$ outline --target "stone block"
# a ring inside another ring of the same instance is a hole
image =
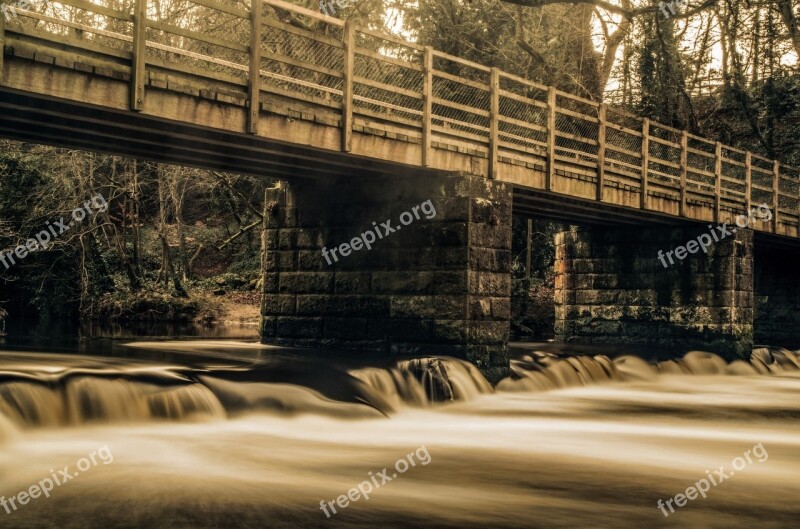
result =
[[[336,271],[334,278],[334,291],[339,294],[364,294],[375,291],[371,288],[372,275],[368,272],[354,272]]]
[[[277,336],[277,317],[270,316],[262,317],[261,326],[261,334],[262,340],[270,338]]]
[[[262,298],[262,315],[266,316],[271,315],[290,315],[295,313],[296,305],[294,295],[270,294],[265,293]]]
[[[323,317],[286,317],[278,317],[276,326],[277,330],[277,336],[287,338],[321,338],[323,327]]]
[[[263,279],[263,293],[277,293],[279,290],[279,274],[274,272],[269,272],[262,275]]]
[[[511,282],[511,278],[509,274],[485,272],[475,272],[471,271],[469,274],[469,293],[472,294],[494,296],[510,296]]]
[[[335,318],[331,317],[324,320],[324,337],[347,341],[362,340],[367,338],[367,334],[368,318]]]
[[[434,289],[434,278],[435,276],[433,272],[414,272],[389,271],[385,272],[374,272],[372,275],[372,292],[380,294],[414,294],[433,293]]]
[[[447,296],[443,295],[427,296],[400,295],[391,297],[391,316],[395,318],[419,318],[442,319],[465,319],[467,295],[457,296]]]
[[[292,269],[299,271],[320,271],[327,270],[334,264],[332,258],[330,265],[320,250],[299,250],[295,252],[286,252],[288,253],[292,253],[296,258],[297,265]]]
[[[469,340],[470,344],[479,344],[502,345],[508,342],[510,331],[510,321],[471,321],[469,324]]]
[[[469,253],[469,269],[476,271],[488,271],[502,273],[510,273],[512,260],[511,252],[507,250],[488,248],[478,248],[472,247]]]
[[[285,272],[280,274],[279,291],[283,293],[327,293],[332,292],[333,286],[334,272]]]

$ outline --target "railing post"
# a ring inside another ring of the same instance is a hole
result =
[[[779,224],[778,220],[779,214],[779,188],[780,168],[780,164],[778,160],[774,160],[773,167],[773,216],[772,220],[773,224],[773,233],[777,233]]]
[[[643,118],[642,125],[641,176],[640,199],[640,207],[642,210],[647,209],[648,193],[649,151],[650,118]]]
[[[714,193],[715,197],[714,214],[714,222],[719,223],[721,219],[721,189],[722,167],[722,143],[718,141],[715,144],[715,174]]]
[[[746,186],[745,195],[745,210],[748,215],[751,209],[752,203],[752,156],[750,151],[747,151],[745,157]]]
[[[680,197],[679,216],[686,217],[687,187],[688,149],[688,132],[683,129],[681,137],[680,186]]]
[[[146,62],[146,40],[147,18],[147,0],[135,0],[134,6],[133,27],[132,58],[130,88],[130,106],[131,110],[142,111],[145,95],[145,88],[144,90],[146,72],[145,68]]]
[[[433,48],[430,46],[425,46],[424,50],[423,67],[423,100],[422,133],[422,167],[430,167],[431,163],[431,139],[432,117],[433,79]]]
[[[499,136],[499,122],[500,106],[499,102],[500,78],[500,70],[494,66],[491,70],[490,91],[490,121],[489,152],[489,164],[488,173],[489,179],[497,179]]]
[[[342,143],[341,150],[344,152],[352,152],[353,116],[353,83],[355,40],[355,26],[353,21],[348,19],[345,23],[343,39],[344,47],[343,95],[342,98],[342,118],[341,122],[342,130]]]
[[[605,182],[606,139],[606,127],[607,105],[601,102],[598,109],[598,122],[599,126],[598,131],[597,179],[597,193],[596,197],[598,201],[602,201]]]
[[[553,179],[555,171],[556,118],[557,93],[554,86],[549,86],[547,104],[548,111],[547,130],[548,137],[547,144],[547,170],[545,180],[545,190],[549,191],[552,190]]]
[[[250,31],[250,42],[248,92],[249,109],[247,117],[246,132],[250,134],[258,134],[259,129],[260,107],[260,95],[261,79],[260,75],[261,53],[262,15],[262,0],[251,0]]]
[[[5,17],[3,13],[0,17],[0,84],[2,84],[3,69],[4,63],[4,53],[5,31]]]

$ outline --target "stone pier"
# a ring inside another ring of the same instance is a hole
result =
[[[599,228],[575,230],[558,234],[556,252],[556,340],[568,343],[631,343],[663,346],[679,353],[695,348],[715,352],[729,359],[747,357],[752,349],[754,313],[753,234],[751,230],[741,230],[709,246],[707,254],[693,245],[695,253],[686,253],[683,260],[673,257],[675,263],[665,268],[658,256],[659,250],[666,252],[696,239],[699,235],[710,232],[708,226],[701,225],[694,227],[666,228]]]
[[[319,182],[295,183],[268,191],[263,240],[264,284],[262,342],[277,345],[362,351],[368,357],[441,354],[469,360],[492,381],[508,374],[508,342],[510,327],[511,187],[476,176],[349,177],[326,183]]]

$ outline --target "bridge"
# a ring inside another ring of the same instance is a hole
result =
[[[510,281],[511,213],[579,224],[583,229],[558,236],[556,336],[572,342],[634,341],[679,346],[713,344],[733,356],[744,353],[756,335],[774,341],[788,338],[800,286],[783,265],[800,247],[800,169],[523,78],[279,0],[242,2],[197,0],[167,5],[151,0],[136,0],[124,10],[118,2],[63,1],[29,9],[13,8],[13,16],[0,18],[0,137],[165,162],[279,178],[287,183],[271,192],[265,232],[264,341],[289,345],[341,347],[402,353],[444,352],[471,359],[487,373],[501,372],[507,364]],[[320,250],[351,241],[352,237],[429,199],[436,208],[436,219],[418,220],[402,234],[392,234],[369,251],[355,252],[332,265],[323,261]],[[708,223],[732,225],[759,205],[771,214],[750,219],[749,227],[662,268],[656,256],[709,231]]]

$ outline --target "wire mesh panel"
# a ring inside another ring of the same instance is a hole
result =
[[[788,211],[791,216],[787,218],[797,224],[798,221],[798,215],[800,215],[800,171],[796,168],[788,166],[780,166],[779,194],[779,209]],[[781,214],[781,220],[786,219],[786,214]]]
[[[744,207],[746,191],[746,154],[738,150],[727,146],[723,146],[722,151],[721,174],[721,202],[726,205],[735,210],[742,210]],[[756,171],[751,171],[754,177]],[[755,188],[753,191],[755,197]]]
[[[423,65],[423,51],[415,45],[398,43],[395,39],[391,39],[372,32],[357,31],[353,73],[354,77],[353,89],[355,110],[367,110],[371,113],[390,118],[394,116],[417,123],[421,123],[423,110],[423,86],[424,82]]]
[[[559,92],[556,97],[555,131],[556,133],[555,154],[578,161],[591,162],[596,162],[598,149],[599,127],[598,112],[599,104],[587,102]]]
[[[490,72],[488,68],[439,53],[434,51],[434,65],[432,91],[433,102],[432,107],[432,125],[477,136],[488,141],[489,131],[490,91]]]
[[[99,5],[90,9],[72,6],[67,2],[31,2],[27,9],[5,4],[6,10],[1,16],[7,18],[5,24],[10,31],[16,28],[39,34],[51,34],[59,43],[72,44],[80,47],[83,43],[108,49],[130,52],[132,48],[132,26],[131,5],[121,9],[108,8]]]
[[[147,61],[159,65],[158,60],[164,65],[182,65],[184,72],[224,80],[229,77],[243,81],[247,78],[249,27],[248,12],[243,10],[239,15],[187,1],[160,3],[157,10],[148,10],[147,47]],[[231,3],[218,2],[221,6],[236,7]]]
[[[616,172],[637,178],[641,178],[642,150],[642,132],[643,120],[626,112],[608,107],[606,114],[606,167]]]
[[[687,153],[686,157],[687,165],[687,189],[698,190],[707,193],[712,193],[715,191],[716,149],[716,143],[693,136],[689,136],[687,140]]]
[[[342,96],[344,61],[343,26],[319,18],[301,13],[292,13],[292,25],[282,21],[286,18],[282,10],[272,7],[267,1],[263,14],[263,21],[261,29],[261,44],[262,48],[260,69],[262,86],[266,89],[300,98],[315,98],[327,100],[333,105],[340,107]]]
[[[543,154],[546,148],[548,135],[547,130],[548,113],[547,108],[547,87],[500,74],[499,110],[499,135],[501,140],[524,148],[539,151]]]
[[[680,147],[682,136],[681,132],[657,123],[651,123],[650,129],[649,152],[649,163],[648,176],[651,183],[677,189],[680,188],[681,171],[680,167],[682,151]]]
[[[752,204],[757,206],[762,203],[766,203],[771,209],[773,202],[772,190],[774,181],[774,162],[759,156],[751,156],[751,180],[752,190],[750,198]]]

